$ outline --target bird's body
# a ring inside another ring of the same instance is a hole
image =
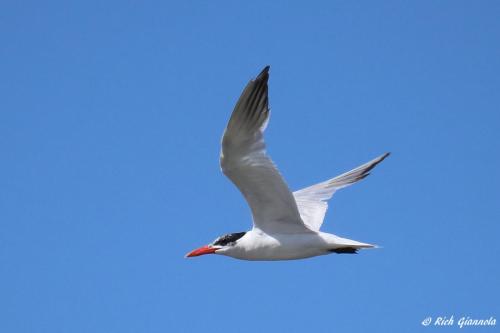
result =
[[[269,65],[259,75],[256,79],[249,82],[238,101],[224,132],[220,157],[221,168],[223,172],[239,189],[249,204],[253,218],[253,229],[247,232],[228,234],[220,237],[210,244],[190,252],[187,256],[192,257],[211,253],[220,254],[246,260],[284,260],[299,259],[333,253],[356,253],[358,249],[375,247],[374,245],[363,243],[320,231],[327,208],[327,202],[337,190],[350,185],[366,177],[373,168],[390,154],[387,153],[357,168],[329,180],[292,193],[272,161],[266,153],[263,134],[269,120],[268,95]]]
[[[285,234],[287,233],[275,233],[269,234],[254,228],[237,241],[235,245],[218,250],[216,254],[222,254],[239,259],[248,260],[285,260],[300,259],[334,253],[342,253],[343,249],[351,249],[354,245],[358,248],[366,248],[373,247],[373,245],[361,243],[354,241],[342,238],[332,234],[321,232],[310,231],[299,233]]]

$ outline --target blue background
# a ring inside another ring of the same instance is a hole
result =
[[[0,331],[7,332],[365,332],[418,331],[425,316],[445,316],[485,318],[500,316],[499,290],[500,218],[499,200],[500,140],[500,4],[495,1],[338,1],[298,2],[244,1],[115,1],[103,2],[81,1],[3,1],[0,7]],[[334,195],[322,230],[384,247],[354,255],[334,255],[290,262],[246,262],[215,255],[186,260],[183,254],[225,233],[247,230],[252,225],[248,207],[236,188],[220,172],[218,160],[220,138],[233,106],[245,84],[266,65],[271,65],[270,96],[272,119],[266,135],[269,151],[293,190],[325,180],[391,150],[393,154],[364,181]]]

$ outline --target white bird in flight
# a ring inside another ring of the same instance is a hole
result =
[[[360,249],[376,247],[373,245],[344,238],[320,231],[328,205],[327,202],[337,190],[348,186],[368,176],[370,171],[390,154],[386,153],[369,162],[336,177],[292,193],[274,164],[267,154],[263,134],[269,120],[268,91],[269,65],[255,79],[250,81],[242,93],[234,109],[223,136],[220,163],[223,173],[237,186],[250,206],[253,219],[253,227],[251,231],[227,234],[217,238],[211,243],[190,252],[185,257],[193,257],[208,254],[217,254],[245,260],[284,260],[299,259],[334,253],[355,253]]]

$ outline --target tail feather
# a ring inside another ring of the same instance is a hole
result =
[[[377,248],[378,246],[372,244],[364,243],[353,240],[338,237],[335,242],[336,243],[334,247],[328,251],[339,254],[343,254],[346,253],[351,254],[356,254],[358,251],[360,249]]]

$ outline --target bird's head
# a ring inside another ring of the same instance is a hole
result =
[[[207,245],[203,246],[188,253],[185,257],[193,257],[208,254],[223,254],[228,250],[234,247],[239,239],[243,237],[247,232],[240,232],[238,233],[234,233],[226,234],[217,238],[211,243]]]

